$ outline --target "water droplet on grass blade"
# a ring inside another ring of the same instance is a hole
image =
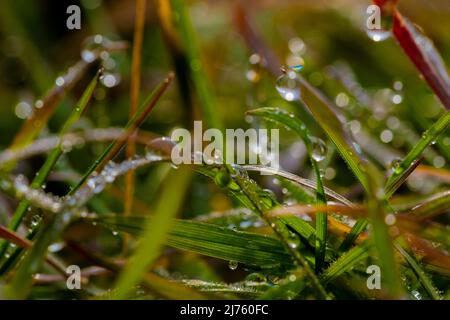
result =
[[[325,142],[319,138],[313,137],[311,138],[312,146],[312,157],[315,161],[319,162],[324,160],[326,156],[327,152],[327,148]]]
[[[390,167],[392,168],[393,172],[397,173],[397,174],[401,172],[401,164],[402,160],[398,158],[391,160]]]
[[[229,260],[228,267],[232,270],[236,270],[238,266],[238,262],[236,261],[231,260],[230,262]]]
[[[379,42],[383,41],[387,39],[391,36],[391,31],[382,29],[367,29],[367,34],[371,40],[376,41],[374,42]]]
[[[289,69],[287,72],[279,77],[276,82],[276,88],[278,92],[282,97],[284,99],[288,101],[292,101],[299,100],[301,95],[300,88],[297,82],[297,76],[295,71]]]

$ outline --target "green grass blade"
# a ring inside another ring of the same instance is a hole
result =
[[[188,58],[192,80],[202,107],[203,114],[208,126],[212,128],[223,129],[224,127],[217,113],[217,99],[214,94],[207,78],[201,59],[200,51],[195,31],[191,22],[187,3],[183,0],[172,0],[173,9],[178,21],[176,21]]]
[[[361,218],[357,220],[355,224],[352,228],[350,232],[346,237],[339,247],[339,251],[344,252],[348,250],[353,244],[358,237],[366,228],[368,224],[368,220],[363,218]]]
[[[313,156],[313,143],[311,139],[311,136],[306,127],[297,117],[281,109],[275,108],[261,108],[259,109],[251,110],[246,113],[256,116],[261,116],[269,120],[278,122],[296,132],[303,140],[305,144],[312,168],[315,174],[317,187],[317,202],[326,204],[326,200],[325,193],[318,163]],[[324,263],[327,240],[327,214],[322,212],[316,213],[316,235],[315,239],[316,259],[315,265],[316,271],[320,271]]]
[[[31,289],[32,281],[32,275],[37,273],[41,267],[43,258],[47,252],[47,249],[50,244],[57,239],[57,238],[66,226],[65,219],[67,214],[60,214],[51,217],[47,223],[39,230],[32,248],[26,254],[24,259],[21,263],[11,283],[7,288],[7,296],[11,299],[23,299],[27,297]]]
[[[439,135],[445,131],[449,127],[450,123],[450,111],[447,111],[426,131],[423,133],[422,137],[419,141],[410,151],[396,168],[394,168],[394,171],[390,177],[389,177],[385,187],[386,197],[390,198],[400,185],[398,182],[401,181],[405,181],[407,176],[412,172],[409,168],[419,159],[423,152],[429,145],[434,143],[438,139]]]
[[[31,187],[38,190],[43,185],[55,164],[63,152],[61,146],[63,142],[62,140],[64,135],[69,132],[75,122],[77,122],[85,110],[97,85],[100,75],[100,71],[92,80],[82,95],[68,119],[67,119],[59,133],[60,140],[58,145],[54,148],[37,174],[31,183]],[[29,202],[23,199],[19,204],[8,225],[8,229],[15,231],[17,230],[29,207]],[[7,243],[3,242],[0,248],[0,255],[2,257],[7,247]]]
[[[281,266],[287,268],[292,267],[292,259],[277,239],[271,237],[253,233],[233,230],[229,228],[207,223],[187,220],[175,220],[172,227],[167,236],[166,244],[175,248],[192,252],[228,261],[235,261],[246,265],[267,268],[271,268],[277,266]],[[143,231],[143,227],[153,218],[132,216],[126,217],[118,215],[112,216],[103,216],[94,220],[111,229],[126,232],[135,235],[140,235]]]
[[[430,296],[432,298],[436,300],[440,300],[441,299],[440,295],[438,291],[435,287],[431,280],[419,264],[415,257],[410,254],[398,243],[396,243],[395,246],[398,252],[403,256],[418,278],[424,288]]]
[[[167,78],[163,80],[147,98],[132,118],[130,119],[125,127],[125,131],[118,139],[114,140],[94,162],[84,174],[80,181],[72,188],[69,194],[70,196],[80,188],[93,172],[97,170],[100,171],[122,148],[126,143],[129,136],[133,134],[144,121],[148,115],[153,109],[156,104],[172,82],[174,76],[171,72]]]
[[[299,78],[300,88],[302,96],[302,100],[312,114],[315,119],[325,132],[332,142],[333,142],[342,158],[346,161],[351,170],[366,190],[368,189],[367,163],[355,146],[348,132],[344,128],[337,116],[330,102],[316,89],[310,85],[307,81],[302,78]]]
[[[323,283],[327,283],[333,280],[341,275],[347,271],[351,268],[357,263],[367,258],[369,254],[368,249],[369,251],[370,244],[366,241],[361,244],[351,249],[338,258],[337,260],[324,271],[320,278]]]
[[[138,284],[147,269],[159,255],[161,247],[165,242],[167,234],[170,230],[175,216],[181,208],[191,179],[191,172],[183,168],[174,172],[168,177],[167,182],[164,186],[160,197],[156,205],[155,212],[151,221],[145,225],[140,243],[132,257],[128,261],[118,278],[116,286],[116,291],[113,298],[118,299],[126,298],[128,294],[134,285]]]

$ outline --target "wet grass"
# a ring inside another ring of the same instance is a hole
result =
[[[377,1],[398,44],[377,44],[356,38],[369,52],[376,44],[387,52],[395,52],[398,70],[390,71],[362,69],[346,57],[348,49],[336,47],[336,61],[322,63],[328,58],[306,31],[305,42],[296,36],[281,43],[290,50],[287,66],[283,66],[277,54],[284,51],[275,45],[252,5],[210,5],[211,9],[232,11],[226,23],[212,10],[211,19],[234,29],[240,44],[214,39],[219,50],[207,46],[218,32],[207,18],[204,25],[194,20],[204,8],[177,1],[155,1],[156,13],[146,26],[146,1],[138,1],[130,9],[136,18],[129,31],[133,42],[128,51],[124,41],[111,41],[99,35],[89,39],[81,54],[82,59],[43,94],[38,103],[11,140],[3,143],[0,155],[0,239],[0,298],[59,299],[61,290],[69,297],[80,299],[236,299],[449,299],[450,272],[448,219],[450,207],[449,188],[449,86],[445,63],[427,37],[398,11],[394,1]],[[176,126],[191,130],[193,125],[188,119],[203,119],[207,128],[241,127],[263,129],[280,128],[281,171],[262,165],[233,165],[217,163],[171,166],[170,156],[174,143],[168,136]],[[73,291],[66,287],[66,267],[75,264],[82,268],[82,289]],[[376,264],[381,270],[381,288],[371,289],[368,268]],[[103,5],[88,12],[88,22],[107,14]],[[358,81],[370,73],[381,79],[376,87]],[[323,30],[323,41],[333,43],[331,30]],[[7,6],[13,17],[21,13],[21,7]],[[161,38],[151,38],[149,26],[161,32]],[[282,23],[294,33],[296,24],[287,20]],[[2,23],[9,27],[20,22],[9,20]],[[331,16],[339,26],[343,17]],[[351,33],[365,33],[354,25]],[[29,75],[35,81],[39,67]],[[301,13],[312,9],[294,7]],[[150,50],[154,61],[147,63]]]

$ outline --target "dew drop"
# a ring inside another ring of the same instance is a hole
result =
[[[236,270],[238,267],[238,263],[237,261],[231,260],[230,262],[229,260],[228,266],[230,270]]]
[[[31,226],[34,227],[38,226],[41,220],[41,217],[38,215],[33,215],[31,219]]]
[[[30,118],[33,112],[31,105],[27,102],[23,101],[17,104],[15,108],[15,113],[18,118],[23,119],[25,119]]]
[[[88,38],[84,41],[83,48],[81,52],[81,57],[84,61],[88,63],[92,63],[96,58],[98,54],[109,46],[111,42],[109,39],[101,35],[98,34],[96,35]]]
[[[327,148],[325,143],[322,139],[314,137],[311,138],[312,146],[312,157],[315,161],[320,162],[324,160],[326,156],[327,152]]]
[[[391,36],[391,32],[389,30],[377,29],[367,29],[367,34],[371,40],[376,41],[374,42],[379,42],[383,41],[387,39]]]
[[[289,70],[287,72],[279,77],[276,82],[276,89],[283,99],[290,101],[299,100],[301,95],[299,87],[297,81],[297,76],[295,71]]]
[[[55,84],[60,87],[64,86],[65,82],[65,81],[64,77],[61,76],[59,77],[55,80]]]
[[[101,79],[102,84],[106,87],[109,88],[110,88],[114,87],[118,85],[120,81],[120,78],[118,74],[105,73]]]

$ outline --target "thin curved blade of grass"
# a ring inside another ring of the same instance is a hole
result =
[[[269,194],[258,186],[253,180],[249,178],[246,171],[241,168],[226,165],[225,167],[233,181],[237,184],[242,192],[248,199],[261,217],[268,222],[274,232],[285,248],[293,257],[297,267],[303,267],[307,276],[310,278],[312,285],[317,295],[321,299],[330,299],[327,293],[312,270],[309,263],[303,254],[299,251],[295,245],[293,247],[291,244],[289,231],[287,227],[287,221],[283,221],[283,218],[277,219],[271,219],[265,214],[273,208],[278,205],[277,201]]]
[[[371,218],[374,225],[375,243],[382,262],[383,260],[383,272],[388,275],[390,290],[393,295],[398,295],[400,288],[400,284],[396,270],[392,246],[384,223],[385,209],[384,204],[380,204],[376,197],[379,187],[374,189],[369,180],[378,180],[381,175],[376,168],[363,160],[357,152],[349,135],[343,128],[341,123],[335,113],[332,104],[316,89],[300,76],[299,78],[302,100],[309,110],[317,122],[336,146],[339,153],[349,166],[366,191],[368,200],[373,205],[369,205]],[[253,29],[249,28],[250,24],[248,15],[240,6],[238,14],[239,20],[245,22],[240,24],[241,32],[244,36],[249,47],[261,54],[266,61],[268,66],[273,66],[268,68],[274,75],[278,75],[279,72],[274,71],[273,65],[279,64],[278,60],[264,44],[257,33]]]
[[[42,259],[45,255],[48,247],[60,234],[66,226],[65,220],[68,218],[67,214],[61,214],[50,217],[48,222],[39,230],[32,248],[25,256],[14,277],[6,290],[7,297],[11,299],[23,299],[27,297],[31,289],[32,283],[32,275],[38,273],[42,263]]]
[[[287,268],[292,267],[292,259],[284,249],[281,243],[275,238],[254,233],[233,230],[228,228],[212,224],[194,221],[175,219],[172,228],[168,233],[166,244],[177,249],[189,251],[208,256],[228,261],[233,261],[247,265],[265,268],[272,268],[276,266]],[[139,235],[143,232],[144,226],[153,218],[132,216],[124,217],[117,215],[115,216],[102,216],[94,219],[99,223],[111,229],[125,232],[135,235]]]
[[[245,281],[237,283],[230,284],[219,282],[204,281],[195,279],[185,279],[178,282],[190,288],[194,288],[202,292],[209,293],[221,294],[222,300],[223,298],[230,299],[236,299],[236,297],[243,299],[253,299],[257,298],[266,289],[267,283],[262,283],[249,281]]]
[[[425,165],[419,165],[416,169],[414,173],[416,175],[422,175],[427,177],[431,177],[443,183],[450,184],[450,171],[445,169],[441,169]]]
[[[385,190],[386,198],[390,198],[401,184],[412,172],[411,167],[415,168],[419,163],[417,162],[423,152],[429,145],[434,143],[441,133],[442,133],[450,126],[450,111],[447,111],[423,134],[420,140],[410,151],[396,168],[392,174],[388,179],[385,186]]]
[[[422,268],[416,258],[412,255],[406,250],[397,242],[394,244],[398,252],[402,255],[414,272],[418,278],[423,287],[432,299],[439,300],[441,299],[440,295],[438,291],[431,280]]]
[[[312,114],[317,123],[319,124],[336,147],[338,152],[348,165],[350,169],[366,190],[367,190],[368,186],[367,166],[370,165],[365,160],[359,150],[359,146],[355,148],[355,144],[349,134],[344,128],[342,124],[336,115],[335,108],[322,93],[312,86],[305,80],[299,76],[299,83],[302,97],[301,98],[304,103]]]
[[[291,300],[296,298],[306,287],[308,283],[303,272],[295,272],[290,274],[278,284],[269,289],[260,296],[259,295],[258,300]]]
[[[147,98],[143,103],[141,107],[127,124],[125,130],[119,138],[114,140],[94,162],[88,169],[78,183],[69,193],[70,196],[77,191],[95,170],[100,171],[110,160],[116,156],[125,144],[129,136],[134,134],[138,128],[144,121],[171,83],[174,77],[173,73],[169,73],[168,77],[162,81]]]
[[[433,218],[437,216],[450,210],[450,189],[442,192],[435,194],[429,198],[407,211],[412,215],[420,219],[428,219]]]
[[[217,113],[217,99],[214,94],[207,78],[205,69],[201,61],[201,55],[195,31],[191,22],[187,3],[183,0],[172,0],[173,12],[176,16],[176,21],[185,50],[189,60],[189,65],[193,84],[196,90],[202,109],[203,114],[208,126],[212,128],[223,129],[223,125]]]
[[[323,283],[327,283],[333,280],[352,268],[355,265],[359,262],[365,259],[369,256],[369,251],[370,245],[368,241],[365,241],[359,245],[354,247],[342,255],[331,265],[324,271],[320,278]]]
[[[409,247],[417,256],[421,256],[422,258],[421,262],[426,263],[427,269],[431,270],[435,273],[448,277],[450,277],[450,258],[447,253],[449,249],[448,248],[436,248],[432,241],[427,240],[422,238],[411,232],[412,233],[404,233],[404,238],[407,242]],[[448,236],[448,230],[447,232],[447,238]]]
[[[143,278],[143,284],[147,287],[159,297],[178,300],[179,299],[192,299],[196,300],[205,298],[201,293],[193,289],[189,288],[169,279],[164,278],[153,273],[146,273]],[[84,247],[79,245],[78,240],[65,239],[67,245],[94,265],[102,267],[106,270],[116,275],[119,273],[122,267],[119,263],[112,261],[98,253],[90,251]],[[140,221],[140,226],[145,225],[145,221]],[[105,298],[109,299],[113,292],[109,295],[101,298]]]
[[[313,143],[311,139],[311,136],[306,127],[296,116],[278,108],[261,108],[248,111],[247,114],[264,117],[269,120],[278,122],[296,132],[304,141],[311,164],[312,167],[315,174],[317,187],[317,203],[326,203],[326,199],[319,167],[317,162],[313,156]],[[315,246],[316,260],[315,267],[317,272],[321,270],[324,263],[327,239],[327,213],[318,212],[316,216]]]
[[[13,281],[7,290],[8,297],[17,298],[23,298],[27,296],[30,290],[32,283],[32,274],[37,273],[41,265],[42,259],[46,252],[49,245],[58,238],[73,217],[73,213],[69,211],[64,213],[51,216],[49,220],[37,234],[35,243],[31,251],[27,253]],[[115,155],[121,148],[129,135],[135,131],[155,105],[159,98],[171,82],[173,76],[171,73],[168,78],[155,90],[154,94],[150,95],[148,105],[144,104],[143,110],[137,113],[133,120],[128,124],[125,132],[120,137],[120,139],[112,143],[106,151],[91,168],[92,170],[105,165],[111,155]],[[69,192],[69,196],[73,195],[89,176],[87,173],[85,180]]]
[[[96,62],[100,56],[100,51],[94,53],[94,58],[90,63],[81,60],[68,69],[68,72],[61,77],[64,81],[62,85],[55,85],[45,96],[42,100],[42,107],[35,109],[33,115],[28,119],[24,123],[19,131],[16,135],[9,149],[16,150],[25,146],[35,139],[41,131],[46,125],[48,121],[64,97],[66,93],[72,89],[86,71],[90,65]],[[127,46],[122,42],[113,42],[106,48],[103,50],[110,51],[121,50]]]
[[[438,97],[446,109],[450,109],[450,81],[443,61],[430,39],[417,30],[411,22],[395,10],[393,16],[393,33],[401,47],[422,75],[430,87]]]
[[[352,228],[350,232],[344,240],[339,247],[339,251],[344,252],[348,250],[353,245],[360,234],[366,230],[368,224],[368,220],[363,218],[361,218],[357,220],[355,224]]]
[[[14,232],[13,232],[2,226],[0,226],[0,238],[2,238],[22,248],[28,249],[32,247],[34,245],[28,239],[24,238],[21,237]],[[55,259],[50,255],[48,255],[45,259],[47,263],[51,266],[57,271],[63,275],[66,276],[65,269],[61,264],[60,262]]]
[[[173,219],[182,207],[183,201],[190,183],[192,173],[185,168],[181,168],[168,176],[167,181],[163,188],[161,195],[156,205],[152,220],[145,225],[140,242],[136,250],[123,269],[119,276],[116,286],[116,291],[113,297],[115,299],[125,299],[133,286],[139,283],[144,273],[151,265],[158,256],[162,246],[166,240],[167,234],[170,230],[173,223]]]
[[[143,42],[146,8],[146,0],[137,0],[135,6],[135,22],[133,42],[130,93],[130,103],[129,118],[131,119],[136,113],[138,106],[141,78],[142,43]],[[133,203],[134,185],[135,179],[134,172],[132,170],[126,174],[125,181],[125,195],[124,214],[127,215],[131,214]],[[135,140],[135,136],[131,135],[127,142],[126,153],[127,158],[134,156],[136,150]]]
[[[388,226],[385,221],[386,213],[386,209],[388,205],[384,197],[384,191],[382,187],[382,177],[376,178],[373,174],[371,179],[369,179],[369,189],[367,192],[368,195],[366,201],[372,230],[371,231],[371,237],[375,246],[383,275],[383,279],[389,296],[394,299],[400,299],[403,295],[403,290],[394,254],[394,250],[391,236],[388,229]]]
[[[83,93],[80,99],[73,110],[68,119],[67,119],[59,133],[59,142],[49,155],[41,168],[36,175],[31,184],[31,188],[38,189],[43,185],[54,166],[63,152],[62,145],[64,143],[63,138],[72,127],[75,122],[77,122],[87,107],[98,82],[101,72],[99,71],[90,83]],[[28,209],[30,204],[27,200],[21,200],[8,225],[9,229],[14,231],[17,230]],[[3,256],[8,244],[7,242],[3,242],[0,247],[0,256]]]
[[[249,171],[255,171],[267,174],[271,174],[282,177],[299,185],[314,191],[317,191],[317,185],[315,181],[310,180],[303,178],[291,173],[287,172],[283,170],[278,170],[268,167],[262,166],[248,165],[244,165],[243,168]],[[352,202],[347,199],[336,192],[324,186],[325,195],[332,199],[348,206],[354,206]]]

